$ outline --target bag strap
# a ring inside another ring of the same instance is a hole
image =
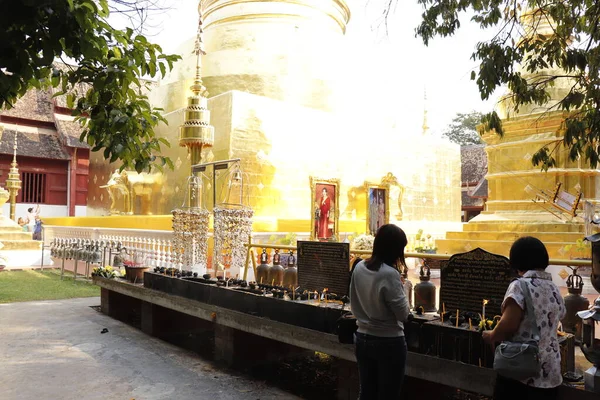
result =
[[[539,342],[540,338],[540,332],[538,328],[535,316],[535,310],[534,312],[533,302],[529,288],[526,281],[523,279],[519,279],[522,291],[523,291],[527,315],[528,320],[529,319],[532,326],[532,332],[535,340]]]

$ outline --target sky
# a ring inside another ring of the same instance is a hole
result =
[[[346,33],[347,48],[360,56],[352,58],[356,75],[367,77],[364,84],[370,84],[369,93],[383,103],[393,123],[412,132],[420,132],[423,121],[423,109],[427,109],[430,133],[439,134],[445,129],[457,113],[465,113],[473,110],[485,112],[491,111],[503,91],[497,92],[489,101],[482,101],[475,82],[470,80],[470,73],[478,66],[470,57],[477,43],[490,36],[492,32],[483,31],[465,17],[457,35],[450,38],[436,38],[427,46],[413,33],[420,21],[422,9],[416,0],[398,0],[396,7],[389,16],[387,29],[380,23],[383,6],[388,0],[346,0],[353,14]],[[166,52],[175,52],[183,41],[195,36],[197,25],[197,0],[158,0],[171,8],[153,17],[150,24],[149,38],[162,46]],[[426,91],[427,101],[423,100]],[[372,79],[381,79],[377,83]]]

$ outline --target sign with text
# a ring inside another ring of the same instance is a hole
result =
[[[330,293],[341,295],[347,295],[350,281],[349,266],[350,260],[349,243],[304,241],[298,241],[297,246],[297,255],[298,283],[301,288],[307,290],[313,290],[321,291],[326,287]]]
[[[501,306],[506,291],[513,277],[509,264],[508,258],[490,253],[478,248],[469,252],[453,255],[447,263],[442,263],[440,272],[441,282],[439,301],[439,310],[444,303],[446,310],[458,310],[482,313],[483,302],[484,298],[490,301],[486,306],[486,318],[490,318],[501,313]]]

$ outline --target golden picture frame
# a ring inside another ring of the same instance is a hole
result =
[[[388,224],[390,219],[390,185],[365,182],[364,186],[366,193],[366,233],[374,236],[379,228],[383,225]]]
[[[311,194],[311,199],[310,240],[329,241],[337,241],[339,237],[339,221],[340,209],[339,205],[340,191],[340,179],[324,179],[310,176],[309,179]]]

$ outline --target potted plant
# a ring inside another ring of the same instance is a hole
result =
[[[126,277],[130,282],[135,283],[142,283],[143,281],[144,272],[150,268],[145,266],[143,262],[141,254],[134,254],[133,258],[129,258],[123,262],[125,269],[126,273]]]
[[[93,268],[92,272],[92,276],[101,277],[109,279],[113,279],[118,275],[112,266],[105,266],[103,267],[97,267]]]
[[[435,243],[430,233],[425,235],[424,236],[422,228],[421,230],[420,228],[415,236],[415,242],[416,242],[414,250],[418,253],[431,254],[436,254],[437,248],[434,243]]]
[[[579,239],[573,244],[565,245],[562,252],[568,254],[569,259],[590,259],[591,252],[590,247],[590,243],[583,239]]]

